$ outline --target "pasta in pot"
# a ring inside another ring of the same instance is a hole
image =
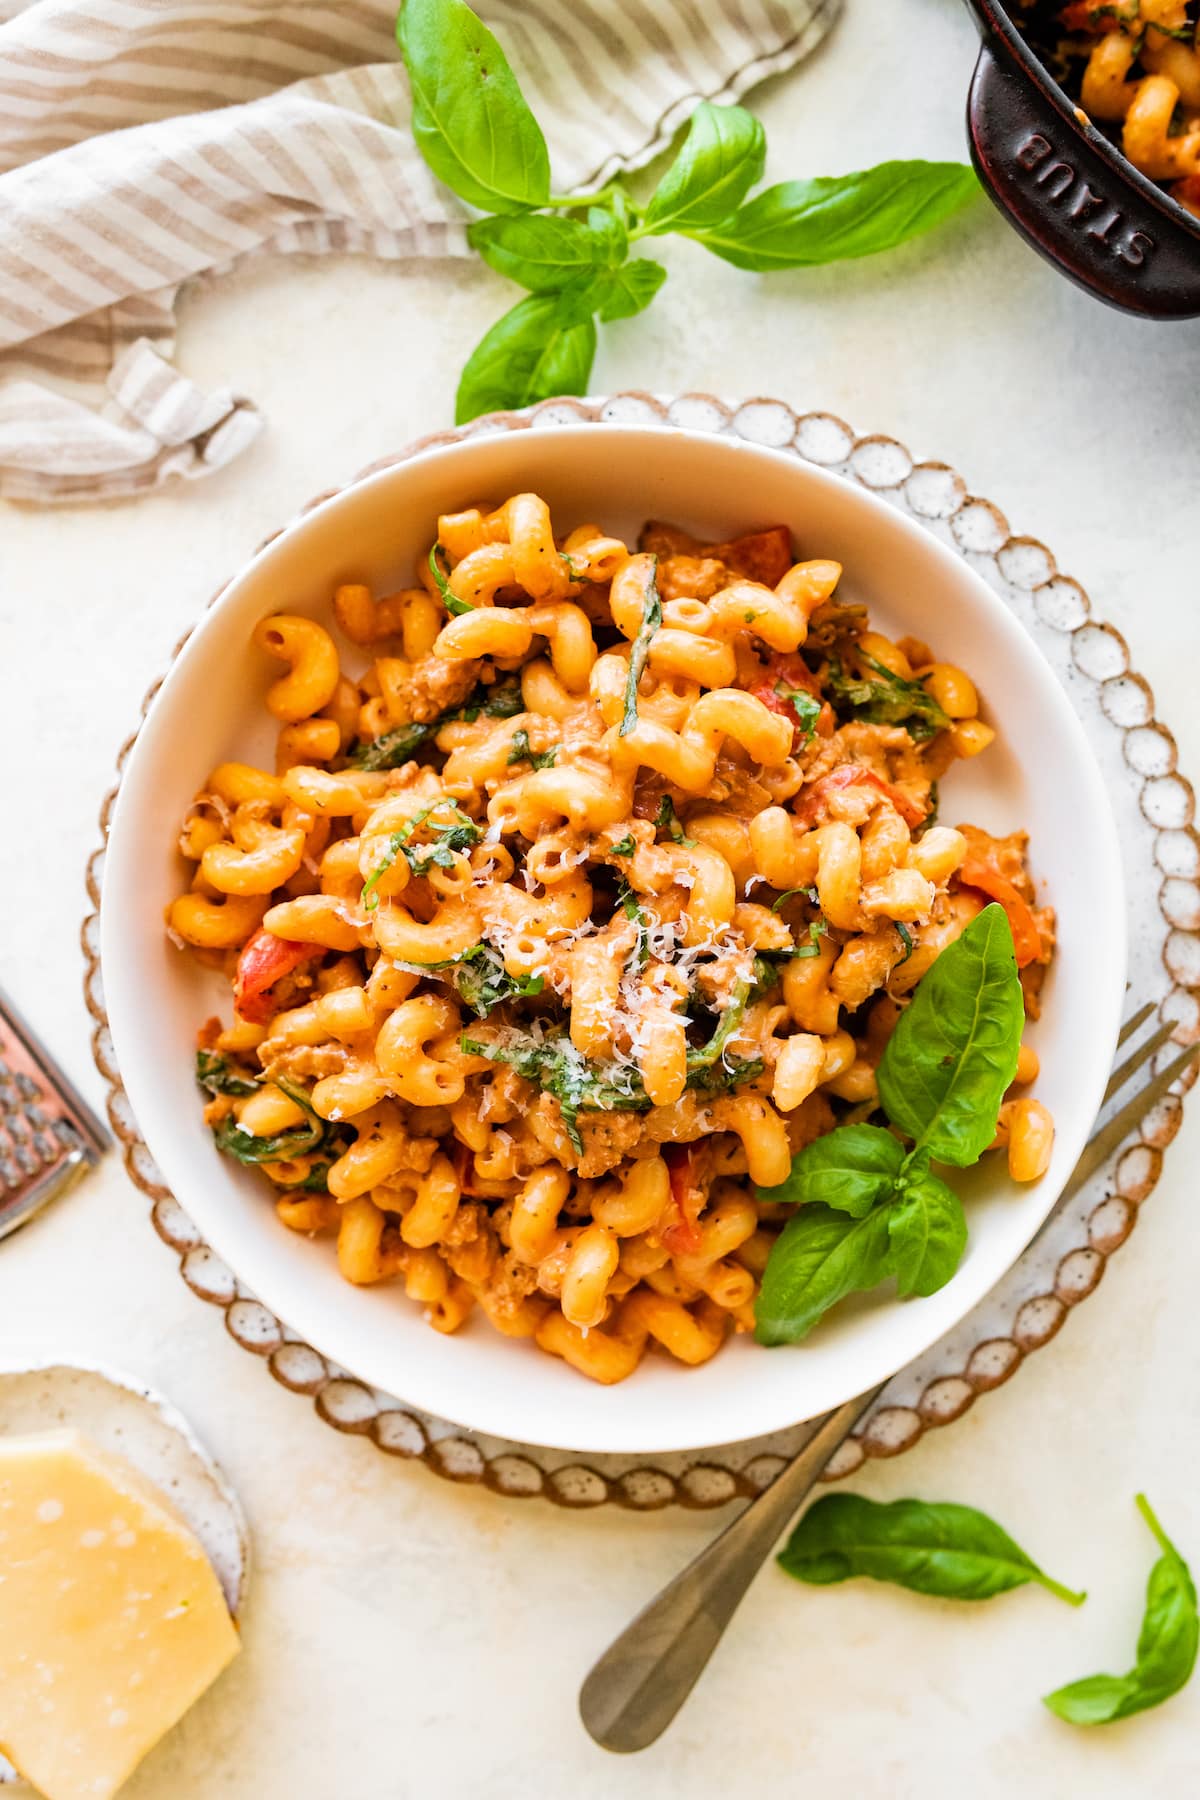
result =
[[[1099,128],[1113,136],[1130,162],[1152,180],[1164,186],[1186,208],[1200,218],[1200,11],[1191,0],[1020,0],[1019,17],[1065,89]]]
[[[537,495],[443,516],[416,585],[382,597],[349,583],[334,594],[330,625],[288,614],[262,620],[253,641],[275,663],[265,703],[280,723],[276,772],[223,763],[191,805],[179,842],[194,879],[167,911],[171,937],[232,977],[235,1020],[203,1027],[196,1069],[218,1147],[267,1174],[288,1229],[335,1236],[339,1271],[352,1284],[398,1281],[438,1331],[455,1331],[473,1311],[603,1383],[624,1380],[653,1345],[687,1365],[707,1361],[733,1331],[747,1330],[781,1209],[751,1191],[781,1183],[796,1151],[846,1117],[868,1118],[877,1104],[875,1070],[895,1020],[919,979],[990,898],[1008,912],[1030,1015],[1054,946],[1053,914],[1034,905],[1022,833],[1005,838],[936,822],[938,780],[993,739],[971,678],[910,638],[891,643],[837,596],[838,564],[797,559],[783,527],[708,546],[665,524],[648,524],[635,550],[588,522],[559,537]],[[1038,1059],[1026,1049],[998,1136],[1018,1180],[1043,1173],[1053,1122],[1026,1089]],[[333,630],[360,650],[343,661]]]

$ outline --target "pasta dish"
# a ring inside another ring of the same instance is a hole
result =
[[[1030,34],[1048,46],[1048,60],[1056,76],[1092,121],[1113,134],[1127,159],[1146,176],[1168,188],[1173,198],[1200,217],[1200,11],[1193,0],[1067,0],[1022,0]]]
[[[557,536],[544,500],[524,494],[442,516],[415,585],[377,598],[364,584],[338,587],[327,622],[284,612],[261,620],[253,644],[277,669],[265,703],[279,727],[274,769],[227,761],[212,771],[186,814],[179,843],[193,875],[166,915],[171,939],[232,980],[233,1020],[201,1029],[196,1069],[217,1147],[268,1176],[283,1226],[335,1239],[339,1271],[353,1284],[398,1281],[438,1331],[454,1332],[473,1311],[603,1383],[622,1380],[652,1347],[697,1365],[754,1322],[757,1288],[788,1208],[772,1197],[798,1152],[841,1124],[878,1115],[877,1065],[918,982],[990,901],[1007,914],[1027,1014],[1033,1017],[1054,941],[1053,913],[1035,905],[1024,838],[938,822],[939,781],[992,742],[971,677],[920,642],[874,632],[863,607],[838,601],[839,564],[799,559],[783,526],[712,544],[651,521],[635,550],[590,522]],[[1023,1043],[996,1135],[1017,1181],[1046,1169],[1054,1128],[1030,1092],[1038,1059]]]

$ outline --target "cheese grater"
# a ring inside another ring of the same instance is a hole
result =
[[[111,1141],[105,1129],[0,991],[0,1239],[17,1229],[97,1163]]]

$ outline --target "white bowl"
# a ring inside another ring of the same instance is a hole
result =
[[[198,626],[164,682],[128,761],[112,826],[103,885],[102,951],[105,992],[121,1075],[147,1144],[179,1202],[242,1281],[304,1339],[361,1379],[432,1413],[505,1438],[596,1453],[680,1450],[745,1439],[812,1418],[901,1368],[957,1323],[1008,1269],[1050,1211],[1090,1132],[1112,1061],[1124,991],[1124,915],[1119,845],[1100,776],[1073,710],[1035,646],[984,582],[929,534],[876,498],[791,456],[722,437],[660,428],[587,425],[483,435],[437,448],[363,479],[299,519],[251,561]],[[628,1383],[601,1389],[527,1343],[501,1338],[480,1318],[451,1338],[435,1334],[397,1288],[354,1289],[339,1277],[329,1243],[293,1235],[279,1225],[261,1176],[219,1155],[203,1122],[192,1070],[196,1026],[214,1011],[229,1017],[228,990],[165,939],[162,911],[185,877],[175,845],[182,812],[214,764],[234,756],[271,765],[274,731],[261,703],[273,671],[248,642],[256,620],[283,607],[329,620],[335,584],[360,579],[382,592],[408,582],[440,512],[531,488],[547,496],[560,529],[588,519],[632,535],[647,516],[676,520],[715,541],[770,523],[787,522],[803,555],[835,557],[845,565],[841,597],[867,602],[878,629],[928,639],[941,659],[964,666],[976,680],[999,739],[981,758],[956,765],[942,785],[941,816],[1001,831],[1028,828],[1038,886],[1058,912],[1059,944],[1034,1040],[1043,1066],[1037,1089],[1058,1124],[1053,1161],[1041,1182],[1018,1188],[994,1158],[965,1181],[971,1231],[967,1253],[954,1280],[933,1297],[900,1304],[885,1291],[842,1305],[803,1345],[769,1350],[741,1337],[698,1370],[651,1355]]]

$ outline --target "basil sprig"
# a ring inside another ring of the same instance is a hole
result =
[[[890,1130],[867,1124],[844,1124],[800,1150],[784,1183],[758,1192],[760,1198],[799,1205],[769,1255],[756,1308],[757,1337],[772,1346],[802,1339],[837,1301],[895,1276],[901,1296],[928,1296],[946,1284],[958,1269],[968,1235],[959,1197],[930,1167],[931,1159],[960,1168],[974,1163],[994,1138],[1000,1105],[1015,1073],[1025,1013],[1010,929],[1002,908],[992,903],[936,959],[892,1033],[877,1071],[880,1101],[895,1131],[912,1142],[909,1148]]]
[[[1106,1724],[1157,1706],[1182,1689],[1193,1673],[1200,1644],[1200,1621],[1196,1591],[1187,1564],[1165,1533],[1144,1494],[1136,1495],[1136,1504],[1163,1552],[1152,1568],[1147,1589],[1146,1604],[1133,1668],[1124,1676],[1102,1674],[1077,1680],[1043,1697],[1044,1704],[1060,1718],[1078,1725]]]
[[[785,1572],[811,1585],[832,1585],[858,1576],[893,1583],[918,1593],[956,1600],[984,1600],[1033,1582],[1075,1607],[1082,1604],[1087,1595],[1068,1588],[1046,1575],[1000,1526],[983,1513],[964,1505],[903,1499],[885,1505],[854,1494],[831,1494],[821,1498],[802,1516],[777,1560]]]
[[[631,317],[651,303],[667,276],[662,264],[630,253],[641,240],[670,233],[685,235],[727,261],[752,271],[800,267],[883,251],[936,225],[979,192],[973,172],[962,163],[892,162],[846,176],[780,183],[751,196],[764,171],[766,143],[762,124],[744,108],[702,102],[694,111],[676,154],[644,207],[635,208],[621,182],[613,180],[597,195],[552,196],[545,138],[495,37],[461,0],[404,0],[396,33],[412,86],[414,139],[434,174],[470,205],[488,215],[469,226],[469,241],[491,267],[529,292],[486,333],[464,367],[456,400],[458,424],[484,411],[524,406],[556,394],[586,391],[596,347],[596,323]]]

